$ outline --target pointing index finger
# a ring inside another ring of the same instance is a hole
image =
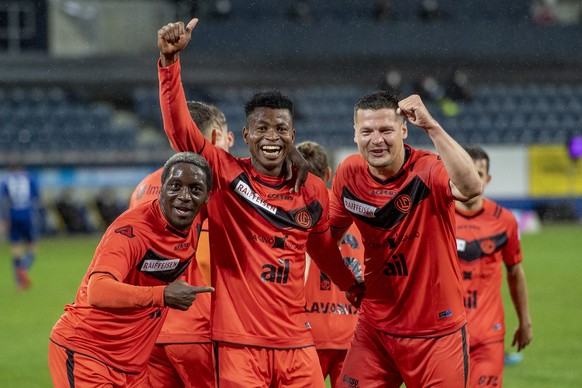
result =
[[[192,288],[193,290],[196,294],[201,293],[213,292],[216,290],[212,287],[208,287],[206,286],[202,287],[194,286]]]

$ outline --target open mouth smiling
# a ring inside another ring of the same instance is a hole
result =
[[[263,153],[266,157],[277,157],[281,152],[283,148],[283,147],[275,145],[264,145],[260,147],[260,148]]]

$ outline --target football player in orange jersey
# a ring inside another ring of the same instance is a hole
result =
[[[198,233],[201,226],[199,211],[208,202],[212,181],[211,171],[207,162],[198,154],[184,152],[172,156],[165,164],[161,179],[162,185],[158,199],[124,212],[106,230],[78,290],[74,303],[65,306],[65,312],[54,326],[50,335],[48,361],[54,387],[95,386],[150,387],[146,365],[169,309],[187,310],[196,298],[196,294],[211,292],[214,288],[191,286],[178,278],[191,262],[196,250]]]
[[[533,335],[531,318],[529,313],[526,280],[522,264],[522,254],[517,220],[511,212],[489,199],[480,195],[465,202],[456,201],[456,228],[457,248],[464,291],[464,303],[467,314],[471,363],[470,368],[471,387],[490,386],[502,387],[502,378],[504,363],[504,343],[505,333],[504,310],[501,293],[501,286],[503,274],[502,263],[506,268],[508,285],[511,297],[518,319],[518,326],[514,332],[512,345],[517,345],[517,352],[521,351],[531,342]],[[492,179],[489,173],[490,162],[488,154],[479,146],[472,146],[466,148],[474,163],[484,186]]]
[[[389,92],[378,91],[365,94],[354,106],[354,139],[360,154],[350,155],[340,163],[333,179],[333,194],[330,199],[330,225],[338,238],[355,222],[364,240],[366,294],[362,301],[352,342],[343,366],[342,387],[350,387],[357,383],[362,387],[380,386],[398,388],[403,382],[408,387],[464,387],[468,374],[468,350],[466,346],[466,319],[461,290],[461,282],[456,251],[454,210],[455,200],[466,200],[481,194],[482,185],[474,165],[466,152],[431,115],[419,96],[413,95],[401,100]],[[409,134],[407,122],[422,129],[430,138],[439,154],[413,148],[403,142]]]
[[[194,304],[186,311],[170,310],[167,318],[157,340],[148,364],[150,382],[154,387],[165,388],[191,387],[210,388],[215,386],[215,378],[212,346],[210,336],[210,294],[199,295]],[[206,138],[214,145],[228,152],[234,141],[234,134],[229,131],[224,114],[216,106],[196,101],[188,101],[188,110],[192,118]],[[207,220],[204,220],[200,233],[196,259],[182,275],[183,280],[192,285],[210,285],[210,266],[208,228]],[[137,186],[130,200],[130,209],[142,203],[151,201],[157,197],[160,190],[162,167],[147,176]]]
[[[332,284],[328,276],[317,267],[308,256],[308,266],[305,289],[306,311],[310,324],[324,378],[329,376],[332,388],[339,387],[341,382],[341,371],[352,337],[356,320],[357,308],[348,301],[345,294]],[[364,253],[361,236],[356,226],[352,225],[344,236],[340,245],[340,249],[345,263],[359,280],[363,278]],[[331,180],[331,172],[326,151],[322,146],[312,141],[306,141],[296,145],[297,149],[303,156],[311,168],[311,172],[327,183]]]
[[[217,291],[212,298],[212,339],[216,342],[217,378],[222,388],[255,386],[324,387],[324,382],[304,309],[304,280],[306,251],[342,290],[351,290],[354,303],[358,302],[365,289],[344,264],[328,225],[328,196],[326,187],[319,178],[310,174],[300,189],[287,181],[286,159],[297,152],[294,147],[293,104],[289,98],[275,91],[256,93],[245,104],[247,122],[242,134],[251,154],[251,158],[236,158],[212,145],[204,138],[186,110],[186,99],[181,83],[180,53],[188,44],[198,20],[193,18],[186,26],[181,22],[167,24],[158,31],[160,101],[165,131],[175,151],[189,150],[199,152],[210,162],[216,182],[208,206],[211,255],[211,283]]]

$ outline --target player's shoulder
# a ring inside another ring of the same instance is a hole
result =
[[[307,192],[317,196],[325,195],[328,189],[322,179],[315,175],[309,172],[306,180],[304,184],[305,192]]]
[[[359,166],[363,164],[361,163],[365,163],[365,161],[361,154],[357,153],[356,153],[349,155],[340,163],[346,166]]]
[[[236,157],[229,153],[219,148],[214,146],[217,151],[214,155],[218,157],[207,159],[212,169],[214,175],[222,176],[228,179],[232,179],[233,177],[237,176],[242,172],[244,172],[250,176],[254,176],[256,171],[252,165],[251,157]],[[220,167],[216,166],[220,165]]]
[[[131,229],[135,232],[141,231],[145,232],[150,230],[155,223],[155,215],[152,207],[158,202],[153,200],[152,201],[141,203],[134,207],[126,210],[115,219],[108,228],[108,231],[116,232],[116,229],[123,228],[127,226],[131,226]]]
[[[139,191],[140,188],[144,188],[144,190],[146,186],[153,183],[156,185],[161,186],[161,176],[163,171],[163,167],[160,168],[148,174],[137,184],[135,189],[134,192]]]
[[[487,211],[487,212],[491,214],[497,218],[502,219],[513,222],[514,220],[516,223],[516,218],[511,210],[501,205],[493,200],[487,198],[483,198],[483,205]]]
[[[352,154],[343,159],[340,163],[336,171],[336,175],[349,175],[355,172],[363,169],[367,169],[367,165],[365,160],[360,153],[355,153],[357,154]]]
[[[406,145],[406,149],[409,153],[404,166],[404,170],[419,176],[426,181],[434,179],[429,177],[431,177],[435,171],[439,171],[439,167],[444,172],[444,165],[439,155],[433,152],[426,150],[413,148]],[[439,174],[438,176],[442,177],[444,181],[448,182],[448,174]]]
[[[325,184],[321,178],[310,172],[309,172],[305,183],[308,185],[312,185],[319,188],[320,187],[325,187]]]
[[[143,181],[150,181],[156,179],[160,180],[161,182],[161,176],[163,172],[164,168],[165,167],[161,167],[147,175],[146,176]]]

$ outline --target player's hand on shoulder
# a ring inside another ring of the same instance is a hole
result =
[[[171,63],[176,60],[176,54],[177,54],[186,48],[191,39],[191,34],[198,22],[198,18],[193,18],[186,26],[182,21],[170,23],[167,24],[158,30],[158,46],[162,59],[166,59]]]
[[[164,304],[168,307],[180,310],[187,310],[192,304],[196,298],[196,294],[204,292],[213,292],[215,288],[209,287],[203,287],[191,286],[186,282],[182,280],[177,280],[166,286],[164,290]]]
[[[285,161],[285,169],[286,173],[285,180],[291,181],[295,176],[294,185],[290,192],[299,192],[300,189],[306,181],[310,170],[309,166],[299,151],[298,151],[294,145],[288,155]]]

